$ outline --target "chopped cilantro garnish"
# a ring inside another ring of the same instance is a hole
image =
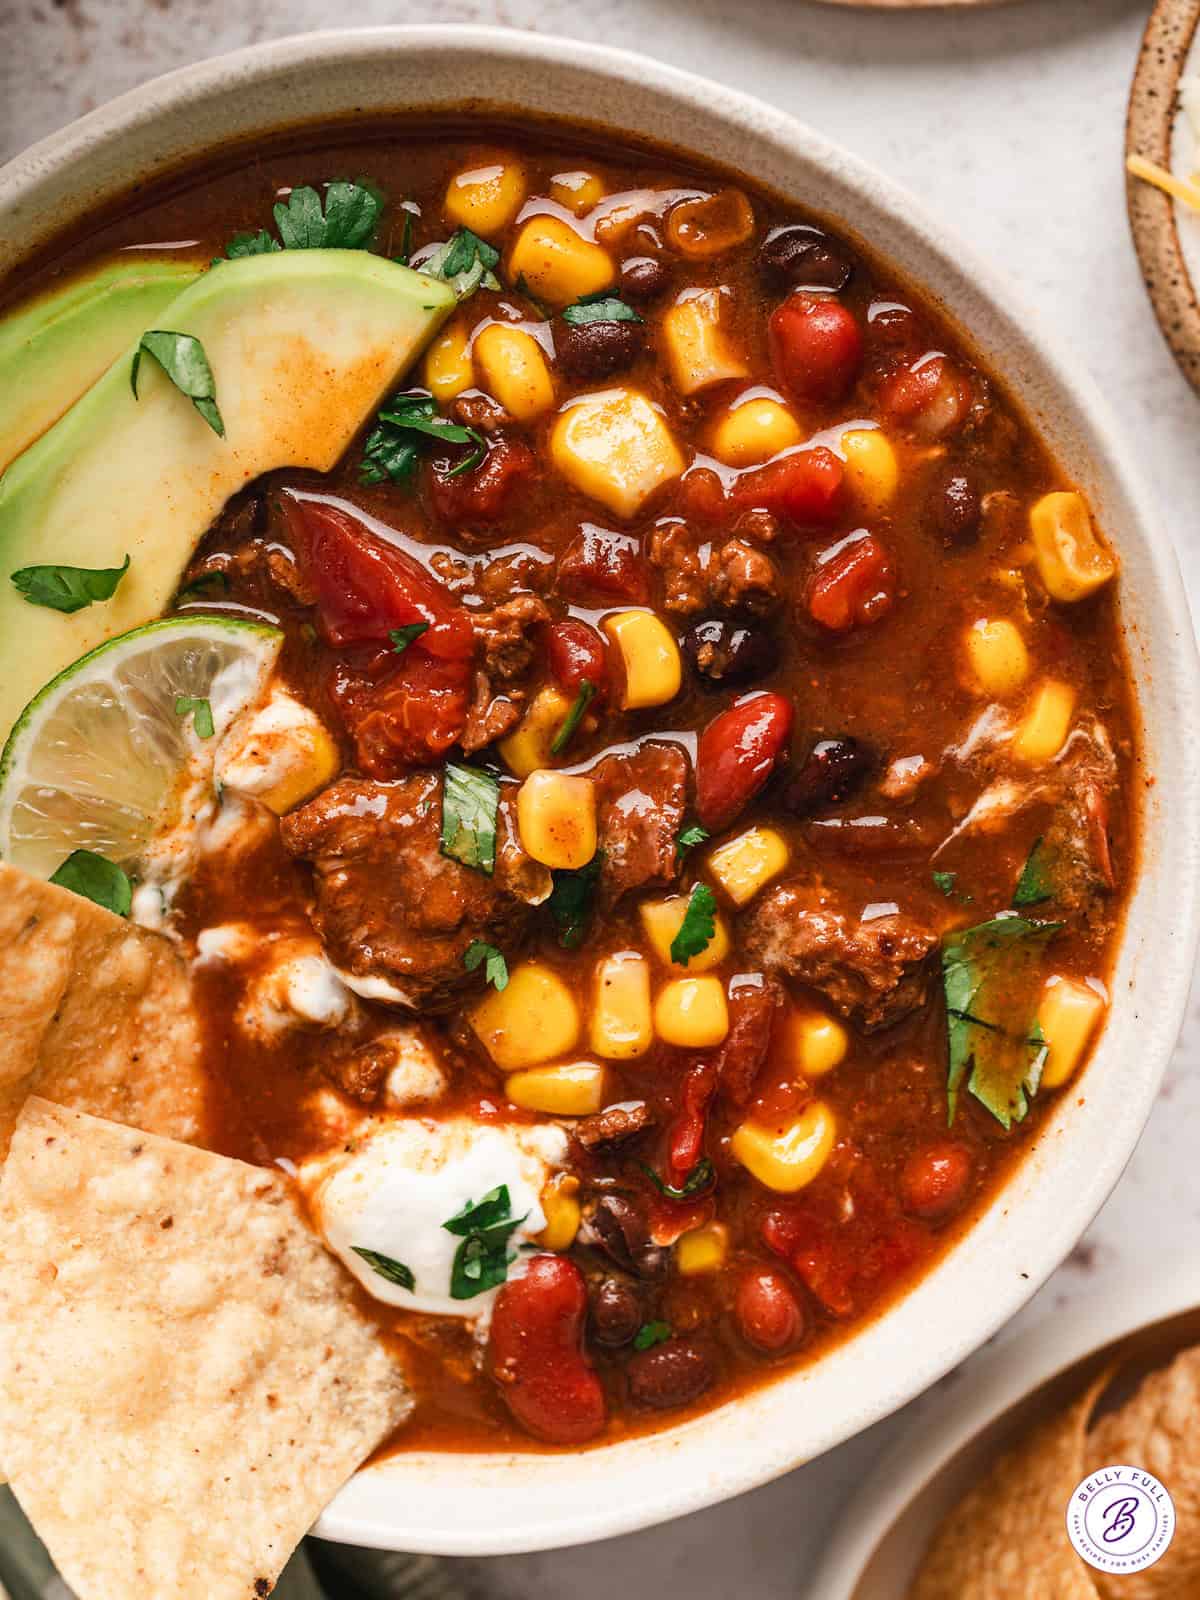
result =
[[[410,1291],[416,1286],[413,1271],[406,1265],[382,1253],[358,1246],[351,1246],[353,1252],[364,1260],[375,1272],[388,1281]]]
[[[1016,907],[1026,907],[1039,904],[1054,897],[1055,889],[1051,874],[1051,864],[1043,840],[1040,836],[1033,844],[1028,854],[1014,892],[1012,904]]]
[[[129,878],[122,868],[102,855],[83,849],[77,849],[69,855],[50,878],[50,882],[92,901],[120,917],[129,917],[132,907],[132,886]]]
[[[177,592],[176,603],[183,602],[187,597],[221,594],[227,593],[230,587],[228,575],[221,570],[212,570],[201,574],[183,585]]]
[[[211,429],[220,437],[225,437],[225,428],[216,401],[215,381],[201,342],[192,335],[165,330],[150,330],[143,334],[133,357],[130,372],[130,383],[134,398],[138,397],[138,374],[143,353],[149,355],[162,369],[174,385],[191,400],[196,410]]]
[[[480,965],[484,964],[486,982],[500,992],[507,987],[509,976],[506,960],[501,951],[485,941],[473,940],[464,952],[463,963],[467,971],[475,971]]]
[[[557,869],[552,872],[553,886],[546,905],[556,922],[560,946],[567,949],[576,949],[581,942],[593,908],[598,881],[603,862],[602,853],[598,852],[584,867],[577,869]]]
[[[121,567],[108,569],[91,569],[55,564],[31,566],[12,572],[11,581],[28,603],[70,614],[112,597],[131,564],[131,557],[127,554]]]
[[[709,1157],[702,1157],[688,1175],[683,1185],[677,1187],[668,1183],[651,1167],[643,1163],[643,1170],[665,1197],[675,1200],[686,1200],[706,1191],[715,1180],[715,1171]]]
[[[175,714],[183,719],[192,714],[194,731],[200,739],[205,740],[214,736],[215,728],[210,699],[201,697],[178,696],[174,701]]]
[[[456,1253],[452,1267],[450,1291],[452,1298],[459,1300],[472,1298],[506,1281],[508,1267],[516,1257],[516,1252],[508,1248],[510,1236],[527,1218],[513,1218],[508,1187],[502,1184],[489,1192],[477,1203],[468,1201],[461,1210],[443,1224],[445,1229],[463,1240]]]
[[[948,1028],[948,1120],[954,1120],[958,1091],[969,1070],[968,1089],[1006,1129],[1023,1119],[1039,1084],[1047,1050],[1034,1021],[1044,946],[1063,924],[1036,923],[1012,914],[945,935],[942,948],[942,968]]]
[[[497,779],[482,770],[455,763],[447,763],[444,776],[441,837],[441,853],[491,876],[495,866],[497,819],[500,789]]]
[[[933,885],[943,894],[947,896],[953,894],[957,876],[956,872],[940,871],[933,871],[932,876]]]
[[[468,229],[462,228],[421,263],[419,270],[447,282],[459,300],[464,299],[481,287],[498,290],[501,286],[493,271],[499,262],[499,251]]]
[[[628,322],[641,323],[645,320],[627,303],[605,290],[586,296],[575,303],[566,307],[562,312],[563,320],[574,327],[596,322]]]
[[[420,621],[389,630],[388,636],[395,653],[399,654],[404,652],[410,644],[428,630],[430,626],[429,621]]]
[[[658,1344],[667,1341],[671,1337],[672,1331],[670,1324],[664,1321],[652,1321],[641,1326],[635,1336],[633,1342],[635,1350],[642,1351],[649,1349]]]
[[[594,686],[589,679],[585,678],[581,680],[577,697],[564,718],[550,745],[550,753],[555,756],[560,755],[567,747],[577,730],[596,691]]]
[[[230,240],[225,252],[225,259],[237,259],[278,252],[283,248],[270,233],[263,229],[258,231],[237,234]],[[219,264],[220,257],[213,264]]]
[[[414,229],[417,213],[409,203],[402,206],[403,217],[400,246],[400,250],[394,258],[397,263],[403,265],[408,265],[411,258]]]
[[[316,189],[308,186],[293,189],[287,199],[272,208],[284,249],[340,248],[345,249],[366,249],[370,245],[384,207],[383,195],[373,184],[361,179],[357,182],[333,181],[325,187],[324,205]]]
[[[431,397],[420,393],[404,393],[393,397],[380,412],[375,426],[367,437],[359,475],[361,483],[372,484],[388,480],[399,483],[409,480],[422,453],[429,448],[423,441],[432,440],[435,444],[456,445],[470,444],[473,448],[447,475],[455,476],[476,466],[486,453],[486,442],[475,429],[458,425],[439,415]]]
[[[712,888],[700,881],[693,887],[682,923],[670,946],[671,961],[684,967],[695,956],[703,952],[715,935],[716,898]]]
[[[676,849],[677,858],[680,859],[691,849],[706,841],[710,836],[709,831],[696,823],[681,831],[677,838]]]

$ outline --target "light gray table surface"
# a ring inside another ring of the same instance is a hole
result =
[[[972,13],[874,14],[787,0],[446,0],[433,7],[392,0],[360,0],[339,15],[357,25],[404,21],[488,22],[628,46],[737,85],[794,112],[907,184],[1013,275],[1040,310],[1054,320],[1118,406],[1180,554],[1195,611],[1200,605],[1200,406],[1169,359],[1141,286],[1125,220],[1121,151],[1124,105],[1149,0],[1033,0]],[[816,1600],[809,1578],[831,1522],[882,1448],[901,1435],[920,1403],[775,1484],[701,1515],[591,1548],[468,1564],[490,1594],[522,1600],[611,1600],[611,1596]],[[156,73],[235,46],[329,24],[339,13],[313,0],[0,0],[0,156],[6,156],[91,107]],[[1152,1121],[1122,1183],[1081,1246],[1001,1339],[1090,1287],[1121,1295],[1126,1271],[1171,1264],[1195,1249],[1200,1212],[1196,1131],[1200,1109],[1200,999],[1194,993],[1188,1023]]]

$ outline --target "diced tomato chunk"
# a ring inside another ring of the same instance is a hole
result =
[[[836,517],[841,504],[844,467],[842,460],[825,446],[795,449],[759,467],[740,474],[731,495],[739,507],[765,510],[799,525],[826,525]]]
[[[793,724],[793,704],[783,695],[767,691],[742,700],[716,717],[701,733],[697,749],[696,772],[697,811],[702,825],[711,831],[720,830],[733,821],[765,783],[775,767],[787,752]]]
[[[895,576],[888,553],[880,541],[866,531],[858,531],[822,554],[808,581],[805,598],[807,608],[814,621],[833,632],[844,632],[854,627],[877,622],[890,611],[895,597]]]
[[[879,405],[885,416],[908,427],[921,439],[932,442],[958,429],[967,418],[972,399],[970,388],[953,363],[943,353],[927,353],[901,367],[884,382],[879,391]]]
[[[684,1186],[703,1156],[708,1108],[716,1089],[718,1076],[715,1063],[702,1061],[689,1067],[684,1076],[681,1091],[679,1112],[667,1132],[667,1179],[675,1189]]]
[[[647,569],[637,541],[628,535],[609,531],[589,524],[584,525],[559,558],[557,570],[559,592],[567,599],[583,604],[613,601],[645,603],[649,597],[650,589]]]
[[[547,662],[551,675],[564,693],[572,697],[578,695],[585,679],[589,682],[598,697],[605,693],[608,671],[608,654],[605,644],[595,629],[580,620],[568,618],[551,624],[546,631],[545,641]]]
[[[382,675],[372,676],[355,670],[352,663],[338,662],[331,684],[331,693],[356,744],[358,763],[366,774],[381,779],[395,778],[408,767],[435,765],[462,735],[470,699],[471,659],[436,659],[409,646]],[[378,671],[380,661],[378,655],[370,666]]]
[[[509,510],[514,494],[536,469],[536,459],[528,446],[520,440],[492,438],[482,462],[468,472],[456,472],[454,460],[433,460],[428,479],[429,500],[434,515],[447,527],[497,521]]]
[[[536,1437],[551,1444],[580,1445],[600,1433],[606,1425],[606,1406],[601,1382],[583,1351],[583,1337],[587,1305],[587,1289],[580,1269],[565,1257],[547,1254],[534,1256],[523,1276],[505,1284],[497,1296],[489,1333],[487,1367],[505,1403],[518,1423]]]
[[[782,386],[806,402],[837,402],[849,392],[857,377],[863,357],[863,337],[853,314],[835,298],[796,290],[774,311],[768,324],[773,363]]]

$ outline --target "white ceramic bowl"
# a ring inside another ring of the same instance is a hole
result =
[[[1200,1342],[1200,1263],[1184,1258],[1171,1270],[1159,1269],[1152,1278],[1131,1279],[1118,1297],[1108,1289],[1080,1297],[1066,1310],[1050,1308],[1018,1338],[971,1362],[961,1378],[921,1403],[921,1413],[893,1448],[886,1453],[845,1508],[814,1581],[812,1593],[822,1600],[904,1600],[937,1526],[1005,1450],[1079,1394],[1090,1377],[1115,1362],[1127,1376],[1166,1362],[1178,1351]]]
[[[1196,941],[1200,850],[1200,744],[1195,647],[1181,581],[1169,545],[1132,471],[1117,423],[1090,381],[987,263],[976,259],[906,193],[786,115],[729,89],[630,54],[542,36],[487,29],[432,27],[310,35],[250,49],[159,78],[48,139],[0,172],[0,271],[57,227],[109,197],[208,148],[309,118],[475,102],[591,120],[705,153],[834,217],[940,298],[988,362],[1004,373],[1121,550],[1128,645],[1144,718],[1147,767],[1157,780],[1146,796],[1143,863],[1115,980],[1113,1014],[1080,1093],[1064,1096],[1025,1162],[967,1239],[890,1312],[817,1364],[666,1433],[574,1455],[405,1455],[357,1475],[326,1511],[316,1530],[325,1537],[381,1547],[477,1555],[559,1546],[621,1533],[712,1504],[805,1462],[905,1403],[977,1347],[1019,1308],[1069,1251],[1116,1182],[1140,1134],[1179,1028]]]

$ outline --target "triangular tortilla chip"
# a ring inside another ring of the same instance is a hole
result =
[[[1034,1430],[999,1461],[950,1513],[937,1532],[910,1593],[910,1600],[1098,1600],[1090,1570],[1071,1548],[1066,1529],[1066,1514],[1071,1494],[1084,1476],[1084,1435],[1096,1398],[1110,1379],[1106,1371],[1072,1408]]]
[[[1138,1573],[1115,1575],[1096,1573],[1095,1584],[1103,1600],[1200,1600],[1200,1349],[1191,1349],[1179,1355],[1169,1367],[1148,1375],[1130,1400],[1097,1423],[1086,1443],[1084,1472],[1090,1473],[1106,1466],[1127,1464],[1151,1472],[1164,1484],[1174,1501],[1177,1525],[1170,1547],[1154,1565]]]
[[[13,1491],[79,1600],[249,1600],[268,1593],[292,1550],[342,1483],[411,1408],[402,1373],[352,1304],[346,1276],[304,1222],[282,1175],[32,1099],[17,1124],[0,1187],[0,1435]]]
[[[57,1102],[169,1137],[190,1140],[202,1137],[208,1101],[199,1034],[186,967],[168,940],[138,928],[81,897],[0,863],[0,1162],[25,1099],[33,1091]]]

